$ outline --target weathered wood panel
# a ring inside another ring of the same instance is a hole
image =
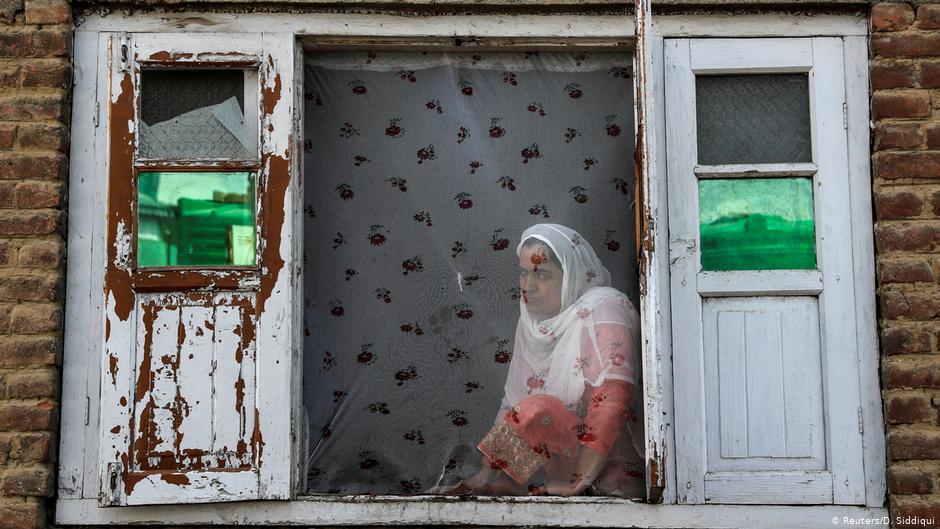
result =
[[[204,470],[251,467],[254,455],[250,449],[255,407],[255,310],[253,294],[226,293],[222,294],[174,294],[140,295],[136,312],[137,338],[135,346],[138,384],[134,409],[134,471],[161,470]]]

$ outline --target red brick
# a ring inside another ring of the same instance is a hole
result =
[[[44,365],[56,365],[60,357],[62,345],[60,339],[54,336],[8,336],[0,336],[0,366],[7,367],[14,367]]]
[[[888,446],[889,458],[893,460],[934,459],[940,459],[940,431],[930,430],[897,429],[888,432],[886,441]]]
[[[67,109],[66,100],[63,96],[57,95],[15,95],[0,98],[0,120],[17,121],[63,120],[67,117],[66,113]]]
[[[0,267],[7,267],[12,265],[15,260],[16,252],[12,245],[9,241],[4,241],[0,240]]]
[[[0,149],[11,149],[15,142],[17,130],[17,125],[12,123],[2,123],[0,126]]]
[[[940,87],[940,61],[930,61],[922,64],[919,79],[920,86],[924,88],[936,88]]]
[[[68,57],[71,53],[71,49],[72,37],[69,31],[58,29],[51,29],[49,30],[41,30],[33,32],[32,37],[32,51],[31,55],[37,57]]]
[[[42,0],[27,0],[25,7],[25,20],[26,24],[65,24],[71,22],[71,11],[67,2]]]
[[[68,129],[64,126],[60,124],[55,124],[34,123],[20,125],[17,134],[16,143],[19,148],[24,149],[40,149],[53,150],[61,152],[67,152],[68,144]]]
[[[930,494],[936,489],[935,482],[935,476],[932,471],[908,464],[906,465],[891,465],[888,469],[888,489],[890,494],[901,494],[905,495],[914,494]]]
[[[24,7],[24,0],[9,0],[0,4],[0,24],[13,24],[15,21],[16,15],[22,11]]]
[[[56,58],[56,60],[30,61],[22,66],[22,88],[38,87],[59,88],[68,88],[71,83],[72,72],[69,63]]]
[[[9,457],[20,462],[50,462],[54,461],[56,453],[55,436],[48,432],[19,432],[12,436],[10,440]]]
[[[930,224],[890,224],[884,225],[880,224],[875,227],[875,240],[878,253],[881,254],[892,251],[932,251],[940,245],[940,226],[934,226]]]
[[[15,192],[15,207],[21,209],[59,208],[62,205],[64,185],[60,182],[41,182],[22,182],[16,185]]]
[[[38,431],[49,430],[55,427],[57,412],[55,404],[48,401],[43,401],[35,404],[17,403],[6,403],[0,404],[0,430],[31,431]]]
[[[6,495],[35,496],[51,496],[53,491],[53,473],[50,468],[42,467],[23,468],[18,467],[17,468],[7,469],[3,476],[3,482],[0,491]]]
[[[936,355],[920,356],[902,356],[893,356],[885,362],[883,368],[883,383],[885,388],[890,389],[913,388],[940,388],[940,356]]]
[[[881,35],[873,37],[871,41],[871,48],[875,55],[886,57],[915,57],[940,56],[940,33],[904,33],[900,34]]]
[[[871,84],[873,89],[906,88],[911,88],[915,86],[917,76],[912,65],[898,62],[884,62],[880,63],[873,63],[870,70],[871,76]]]
[[[896,149],[907,149],[920,146],[923,142],[923,133],[918,123],[879,123],[876,127],[874,133],[874,138],[875,150]]]
[[[932,210],[934,215],[940,217],[940,191],[937,191],[932,194],[931,201]]]
[[[13,333],[20,334],[28,334],[60,331],[62,326],[62,312],[60,304],[19,304],[13,308],[11,318],[11,328]]]
[[[876,92],[872,98],[872,107],[873,119],[896,118],[921,118],[930,116],[930,98],[928,93],[924,91],[906,91],[904,92]],[[0,100],[0,115],[2,115],[3,104]]]
[[[900,319],[925,321],[940,318],[940,296],[934,293],[921,290],[913,292],[906,292],[891,290],[882,293],[880,297],[882,316],[887,319]]]
[[[871,11],[871,27],[873,32],[896,31],[906,29],[913,23],[915,16],[913,9],[908,4],[898,3],[883,3],[874,5]]]
[[[875,199],[876,215],[879,220],[894,220],[915,217],[921,214],[923,207],[923,200],[920,194],[908,191],[902,191],[898,192],[890,190],[881,190],[876,192]]]
[[[10,459],[9,454],[11,448],[12,438],[12,434],[6,433],[0,433],[0,465],[6,465],[8,460]]]
[[[25,268],[43,268],[54,269],[60,267],[64,259],[65,253],[64,241],[60,240],[42,241],[38,241],[27,243],[19,248],[18,257],[18,265]]]
[[[874,157],[876,177],[884,179],[917,178],[925,178],[929,179],[940,178],[940,151],[920,151],[910,153],[888,152],[876,153]]]
[[[924,29],[940,29],[940,5],[932,4],[926,4],[920,6],[917,11],[917,27]]]
[[[928,125],[926,129],[927,145],[928,149],[940,149],[940,123],[934,123]]]
[[[904,327],[895,327],[887,328],[882,331],[882,338],[881,340],[882,350],[885,355],[910,354],[913,353],[931,353],[932,347],[933,335],[929,330],[921,328],[911,328],[906,326]]]
[[[0,300],[5,301],[59,301],[62,293],[62,279],[57,275],[24,275],[19,275],[0,277]]]
[[[12,63],[0,64],[0,88],[15,88],[19,85],[20,71],[20,65],[18,61]]]
[[[14,305],[8,304],[0,305],[0,334],[8,334],[10,331],[10,322],[11,316]]]
[[[3,520],[3,527],[6,529],[40,529],[47,527],[46,518],[46,508],[44,504],[40,502],[35,498],[0,498],[0,520]]]
[[[14,195],[16,183],[11,181],[9,182],[0,181],[0,208],[12,208],[14,203]]]
[[[67,174],[67,160],[64,154],[30,154],[14,153],[6,156],[0,156],[0,179],[45,180],[64,179]]]
[[[892,522],[891,527],[895,529],[923,529],[940,527],[940,500],[915,497],[893,496],[890,501],[890,509]]]
[[[32,52],[33,43],[32,32],[6,32],[0,33],[0,57],[22,57],[29,56]]]
[[[46,370],[28,371],[21,371],[10,373],[7,377],[7,397],[13,399],[50,398],[55,398],[57,395],[57,372],[53,369],[44,369]]]
[[[897,283],[907,283],[930,282],[935,281],[934,274],[929,262],[924,259],[906,260],[884,259],[878,263],[878,276],[880,284]]]
[[[7,236],[21,236],[44,235],[55,233],[61,228],[61,212],[53,210],[45,210],[23,211],[14,210],[10,211],[0,211],[0,237]]]
[[[888,395],[885,400],[885,420],[890,424],[938,424],[938,410],[932,406],[931,400],[926,394],[894,395]]]

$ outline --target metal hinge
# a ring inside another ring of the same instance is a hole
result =
[[[847,103],[843,102],[842,108],[843,118],[843,127],[846,131],[847,129],[848,122],[847,111]]]
[[[864,432],[863,411],[861,407],[857,407],[858,426],[858,430],[860,434],[863,434]]]
[[[85,409],[85,419],[84,423],[86,426],[89,425],[90,419],[90,398],[86,396]]]
[[[93,117],[93,123],[95,128],[98,128],[99,124],[100,104],[101,103],[96,101],[95,103],[95,107]]]

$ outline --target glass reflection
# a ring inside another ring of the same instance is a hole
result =
[[[812,269],[816,267],[812,178],[782,178],[778,179],[709,179],[699,181],[701,260],[702,270]]]
[[[250,266],[255,264],[255,243],[254,178],[251,172],[140,172],[138,179],[137,263],[139,267],[192,266]]]

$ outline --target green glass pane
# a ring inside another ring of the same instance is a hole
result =
[[[814,215],[812,182],[811,178],[783,178],[779,179],[711,179],[699,181],[701,260],[703,270],[814,269],[816,265]]]
[[[137,262],[139,267],[196,266],[250,266],[255,264],[255,186],[253,174],[249,172],[141,172],[138,177]]]

